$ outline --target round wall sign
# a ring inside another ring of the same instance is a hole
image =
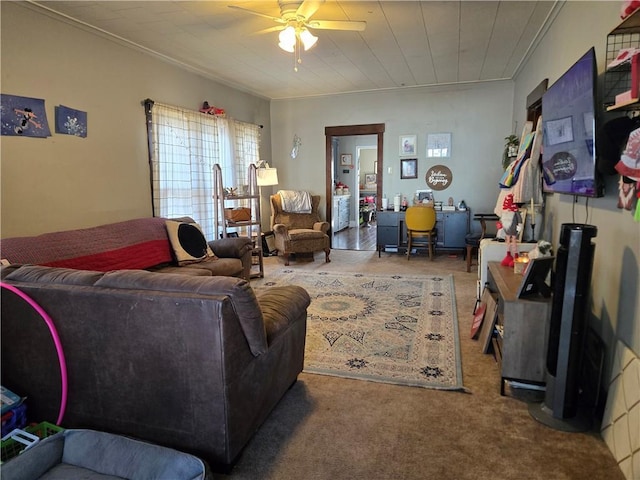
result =
[[[425,179],[428,186],[433,190],[439,191],[448,188],[451,184],[453,179],[451,170],[447,167],[443,165],[436,165],[429,168],[426,174]]]
[[[544,165],[551,173],[556,180],[567,180],[572,178],[576,174],[577,168],[577,160],[570,152],[558,152],[552,156],[550,160],[544,163]]]

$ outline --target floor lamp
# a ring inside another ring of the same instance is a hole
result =
[[[278,184],[277,168],[271,168],[267,162],[262,161],[258,163],[258,167],[256,170],[256,182],[259,189],[259,208],[261,208],[262,188],[268,186],[273,186]]]

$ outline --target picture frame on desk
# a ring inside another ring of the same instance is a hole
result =
[[[541,257],[530,260],[523,275],[523,279],[516,294],[517,298],[521,299],[539,295],[545,298],[549,298],[552,292],[551,287],[545,282],[553,266],[556,257],[550,256],[548,257]]]

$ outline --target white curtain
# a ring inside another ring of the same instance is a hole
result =
[[[214,233],[214,222],[212,168],[217,163],[221,167],[225,188],[247,183],[246,178],[249,165],[258,161],[259,139],[259,126],[154,102],[151,112],[152,118],[152,183],[154,211],[157,216],[172,218],[186,216],[194,218],[202,227],[207,238],[212,240],[218,237]]]

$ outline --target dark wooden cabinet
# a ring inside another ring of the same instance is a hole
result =
[[[545,383],[546,358],[551,307],[551,299],[539,296],[522,299],[517,298],[517,291],[523,279],[522,274],[515,274],[513,268],[501,266],[500,262],[488,262],[488,284],[498,303],[496,325],[492,340],[493,349],[501,371],[501,384],[500,391],[503,396],[505,380],[511,380],[539,385]]]
[[[451,249],[461,249],[465,248],[465,237],[469,232],[469,210],[464,211],[441,211],[437,212],[437,224],[436,222],[437,233],[436,248]]]
[[[469,230],[469,210],[464,211],[436,211],[436,227],[437,231],[436,249],[449,250],[465,248],[465,237]],[[377,244],[378,254],[383,251],[406,252],[407,238],[405,220],[405,212],[381,211],[376,213],[377,223]]]

